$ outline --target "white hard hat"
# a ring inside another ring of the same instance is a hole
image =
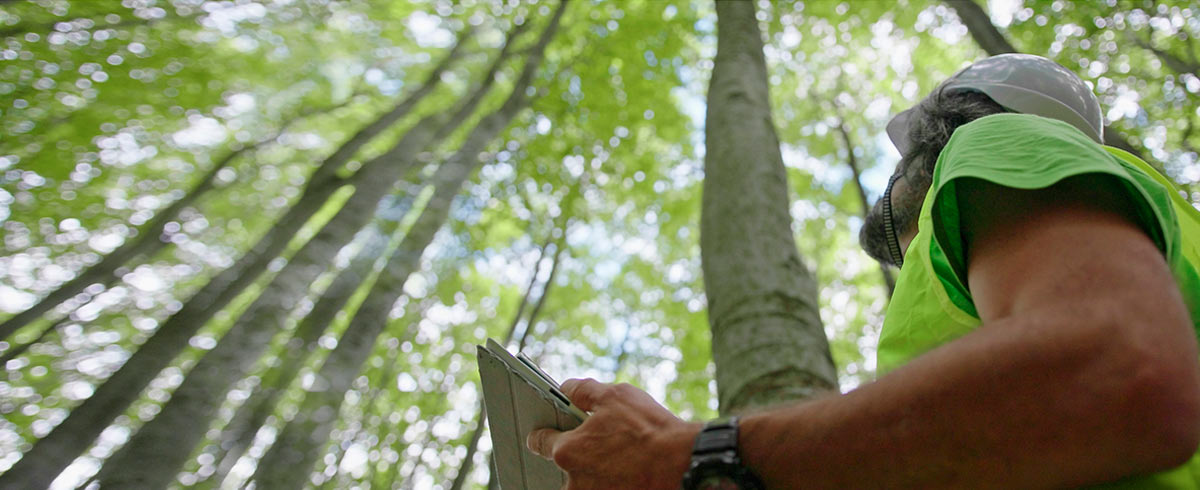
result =
[[[944,94],[965,91],[982,92],[1003,107],[1014,112],[1037,115],[1066,122],[1079,129],[1096,142],[1103,144],[1103,121],[1099,101],[1082,79],[1070,70],[1046,58],[1034,55],[1009,53],[988,57],[965,68],[937,87]],[[915,107],[898,114],[887,124],[887,134],[903,155],[909,149],[908,124]]]

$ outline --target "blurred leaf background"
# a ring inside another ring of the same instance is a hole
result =
[[[294,355],[287,344],[333,280],[364,249],[382,258],[384,250],[367,246],[373,234],[403,236],[429,198],[430,174],[468,138],[469,128],[502,105],[558,2],[523,0],[0,0],[0,211],[4,251],[0,261],[0,310],[16,316],[124,245],[146,237],[152,246],[0,341],[0,472],[6,471],[95,391],[209,280],[232,265],[304,198],[314,168],[362,129],[416,90],[458,42],[462,55],[435,79],[432,92],[333,171],[352,183],[330,193],[253,282],[199,329],[122,414],[109,422],[54,481],[54,489],[93,485],[92,476],[161,406],[292,257],[351,198],[354,174],[432,116],[451,111],[473,90],[517,25],[529,27],[467,124],[413,158],[417,168],[396,182],[364,227],[290,306],[266,350],[220,399],[220,408],[171,485],[240,489],[307,394],[321,389],[317,373],[375,283],[382,262],[375,263],[288,383],[244,455],[224,462],[219,434],[241,405],[270,380],[269,371]],[[427,247],[338,411],[334,428],[307,480],[314,486],[338,488],[444,488],[488,485],[490,438],[472,439],[480,416],[474,344],[508,335],[558,379],[586,376],[638,384],[686,419],[712,418],[716,407],[698,243],[705,91],[716,46],[715,14],[709,1],[577,0],[569,4],[527,91],[531,102],[489,143],[432,243]],[[875,341],[889,293],[879,267],[856,247],[864,202],[876,200],[898,158],[882,130],[890,115],[908,107],[954,71],[985,55],[950,1],[759,1],[776,123],[789,175],[793,227],[800,251],[819,279],[821,312],[844,390],[873,379]],[[1100,97],[1110,126],[1200,202],[1197,122],[1200,118],[1200,10],[1186,1],[993,0],[978,4],[1017,50],[1052,58],[1088,79]]]

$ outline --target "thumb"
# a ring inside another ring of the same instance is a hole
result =
[[[553,451],[555,445],[563,435],[563,432],[553,429],[538,429],[531,432],[527,438],[526,445],[531,451],[540,456],[547,459],[552,459]]]

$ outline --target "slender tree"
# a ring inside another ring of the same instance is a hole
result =
[[[394,350],[390,352],[386,351],[382,354],[386,357],[385,365],[381,371],[374,379],[383,380],[383,384],[372,389],[367,399],[362,405],[360,430],[352,437],[346,438],[346,444],[352,445],[361,440],[363,435],[369,435],[366,431],[367,423],[373,418],[384,419],[383,415],[378,413],[378,403],[384,393],[394,388],[394,383],[388,382],[394,379],[398,367],[403,356]],[[321,488],[335,487],[335,483],[337,479],[337,468],[340,468],[348,452],[349,447],[345,447],[341,444],[335,444],[333,450],[339,454],[332,466],[335,470],[334,475],[322,482]],[[390,407],[384,407],[384,410],[390,412]]]
[[[731,413],[838,389],[834,367],[819,315],[815,282],[812,273],[804,266],[795,245],[788,208],[786,175],[770,111],[763,45],[753,2],[717,2],[718,43],[707,100],[701,230],[701,255],[721,413]]]
[[[211,279],[174,314],[109,378],[65,419],[0,477],[0,488],[44,488],[93,442],[105,428],[135,400],[154,377],[188,346],[188,342],[203,325],[254,281],[283,250],[301,227],[324,206],[329,197],[343,185],[367,180],[382,170],[367,172],[369,168],[391,168],[384,164],[365,166],[349,179],[336,177],[336,171],[344,166],[349,156],[326,158],[314,172],[314,176],[330,176],[322,179],[310,179],[298,200],[253,247],[234,264]],[[429,94],[440,80],[442,71],[433,71],[420,86],[406,97],[405,107],[410,110]],[[449,51],[448,58],[458,58],[461,42]],[[394,155],[385,155],[375,161],[394,161]],[[346,144],[365,144],[355,136]],[[449,64],[439,64],[435,70],[445,70]]]
[[[318,347],[318,342],[338,314],[362,285],[369,285],[389,247],[389,242],[398,239],[399,219],[381,220],[377,228],[365,230],[368,236],[359,252],[347,267],[338,273],[334,280],[325,290],[312,309],[298,325],[292,338],[287,342],[279,356],[283,360],[263,377],[263,381],[237,410],[218,438],[215,459],[219,464],[210,479],[218,487],[233,466],[253,441],[255,435],[274,410],[276,404]]]
[[[510,95],[499,109],[481,120],[470,133],[458,151],[439,167],[433,177],[434,193],[396,251],[392,255],[379,278],[334,350],[324,362],[317,375],[318,382],[326,389],[307,393],[295,418],[286,425],[259,465],[254,478],[262,488],[295,488],[303,484],[313,464],[327,440],[346,392],[388,321],[388,315],[410,274],[416,270],[423,252],[447,218],[453,200],[467,179],[482,162],[478,155],[529,103],[527,91],[567,5],[564,0],[558,7],[530,53]]]
[[[162,486],[168,483],[185,462],[193,447],[199,442],[229,389],[248,372],[278,332],[282,330],[291,312],[308,294],[309,286],[328,266],[337,253],[371,218],[378,203],[392,188],[396,182],[419,163],[417,157],[436,145],[431,139],[446,123],[459,124],[467,118],[436,113],[425,117],[405,133],[394,147],[366,164],[354,176],[355,191],[338,212],[296,253],[224,335],[215,348],[206,353],[188,374],[158,415],[139,430],[123,448],[102,467],[99,480],[102,485],[121,487],[132,485]]]
[[[861,207],[864,218],[871,208],[868,199],[866,190],[863,184],[861,174],[862,170],[855,154],[854,155],[855,146],[845,125],[844,120],[839,119],[838,123],[835,128],[839,135],[847,151],[847,162],[852,172],[852,179],[856,187],[860,200]],[[895,289],[895,279],[891,271],[887,266],[880,264],[880,271],[886,287],[889,299],[893,294]]]
[[[14,359],[22,354],[32,346],[41,342],[51,334],[55,332],[62,326],[67,323],[70,318],[69,316],[63,316],[45,328],[32,340],[23,344],[17,345],[10,348],[0,357],[0,366],[6,365],[8,361]]]
[[[1177,55],[1167,50],[1155,46],[1150,37],[1144,38],[1129,33],[1128,37],[1132,39],[1136,44],[1155,55],[1161,62],[1174,71],[1180,74],[1191,74],[1200,78],[1200,60],[1193,58],[1190,59],[1183,56]]]

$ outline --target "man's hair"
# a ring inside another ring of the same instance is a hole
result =
[[[883,263],[897,265],[892,258],[888,242],[888,233],[884,223],[882,208],[883,198],[891,201],[891,220],[898,235],[915,228],[923,200],[932,181],[933,170],[939,155],[948,142],[955,129],[978,118],[1008,111],[983,93],[967,91],[944,94],[937,90],[919,103],[908,124],[910,143],[908,152],[903,156],[896,171],[905,176],[908,191],[901,194],[884,195],[869,212],[860,233],[860,243],[867,254]]]
[[[903,156],[904,166],[909,173],[913,170],[908,166],[917,165],[922,171],[922,177],[931,177],[936,161],[956,128],[974,120],[992,114],[1007,112],[1003,107],[981,92],[969,91],[960,91],[944,94],[940,90],[936,90],[920,102],[908,126],[910,143],[910,151]]]

